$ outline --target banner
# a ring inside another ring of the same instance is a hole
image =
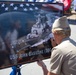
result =
[[[41,60],[49,58],[50,56],[51,51],[52,47],[50,40],[53,36],[51,32],[51,28],[54,21],[56,19],[59,17],[63,16],[63,4],[61,3],[40,3],[30,2],[32,3],[24,2],[11,2],[13,1],[5,2],[6,1],[2,2],[1,0],[0,5],[0,69],[9,67],[15,65],[29,63],[33,62],[39,59],[41,59]]]

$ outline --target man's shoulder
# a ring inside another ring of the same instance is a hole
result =
[[[64,41],[60,44],[53,48],[54,51],[55,49],[55,51],[63,54],[67,54],[72,51],[75,50],[76,50],[76,43],[72,40],[68,40]]]

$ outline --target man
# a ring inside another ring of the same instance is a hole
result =
[[[8,51],[7,49],[6,51],[6,46],[3,38],[2,37],[2,28],[0,26],[0,68],[3,68],[10,64],[9,62]]]
[[[56,19],[54,23],[53,24],[52,31],[54,35],[55,40],[58,45],[53,48],[51,53],[50,68],[50,72],[49,70],[48,75],[76,75],[76,42],[75,42],[71,39],[69,38],[71,34],[71,30],[67,19],[66,16],[63,16],[63,17]]]
[[[11,28],[10,29],[7,33],[5,37],[5,40],[8,47],[10,48],[11,43],[13,45],[15,45],[17,41],[19,35],[18,31],[21,27],[19,19],[17,22],[16,20],[16,22],[11,24]]]
[[[16,51],[13,49],[11,48],[14,47],[16,47],[17,41],[17,40],[20,36],[19,31],[21,27],[21,23],[20,20],[15,21],[17,22],[11,24],[11,28],[10,29],[7,33],[5,37],[5,40],[7,45],[10,50],[10,54],[11,64],[16,65],[18,66],[12,66],[12,73],[11,71],[10,75],[16,75],[18,72],[18,75],[21,75],[20,70],[20,65],[17,65],[17,61],[18,62],[16,57],[15,56],[17,51]],[[14,55],[14,59],[13,56],[12,55]],[[12,47],[11,46],[12,44]]]

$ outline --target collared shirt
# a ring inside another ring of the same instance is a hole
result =
[[[18,35],[18,33],[16,29],[14,29],[13,32],[8,31],[6,35],[5,39],[10,39],[8,41],[13,45],[15,45],[17,41]]]
[[[50,72],[61,75],[76,75],[76,42],[75,42],[71,39],[69,38],[64,39],[58,46],[57,46],[52,49],[51,57],[50,66]]]

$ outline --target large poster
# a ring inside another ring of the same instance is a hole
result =
[[[4,1],[2,2],[1,0],[0,5],[0,69],[6,68],[14,65],[30,63],[35,61],[39,59],[46,59],[50,57],[51,50],[52,46],[50,40],[53,36],[51,32],[52,25],[55,19],[57,19],[59,17],[63,16],[63,4],[59,3],[42,3],[24,2],[9,1],[9,2]]]

